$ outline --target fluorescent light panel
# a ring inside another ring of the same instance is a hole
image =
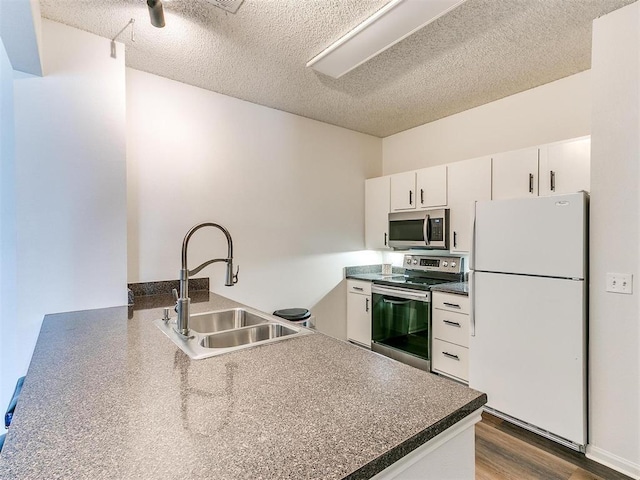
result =
[[[372,58],[463,3],[466,0],[393,0],[377,12],[308,62],[306,66],[312,68],[319,72],[337,79]]]

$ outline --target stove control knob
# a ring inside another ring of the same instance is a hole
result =
[[[409,257],[406,258],[406,263],[409,264],[411,264],[411,258]]]
[[[448,262],[447,261],[443,261],[443,266],[446,267],[448,266]]]
[[[414,265],[417,265],[418,264],[418,260],[416,259],[414,259],[413,262]]]
[[[457,262],[451,262],[451,267],[455,268],[457,264],[455,263]]]

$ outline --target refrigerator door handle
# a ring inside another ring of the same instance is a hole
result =
[[[475,256],[476,234],[476,214],[477,202],[474,202],[473,209],[473,213],[472,234],[469,259],[469,270],[475,270]]]
[[[475,310],[475,287],[474,283],[475,277],[475,271],[470,271],[469,280],[470,317],[470,335],[475,338],[476,333]]]

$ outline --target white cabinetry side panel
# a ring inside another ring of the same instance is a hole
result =
[[[488,393],[488,406],[499,411],[579,444],[586,444],[586,351],[584,281],[578,281],[524,276],[474,272],[475,322],[475,336],[470,337],[470,387]]]

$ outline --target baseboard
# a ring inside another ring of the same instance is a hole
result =
[[[597,447],[587,445],[586,452],[586,457],[590,459],[638,480],[640,480],[640,465],[634,463],[613,454]]]

